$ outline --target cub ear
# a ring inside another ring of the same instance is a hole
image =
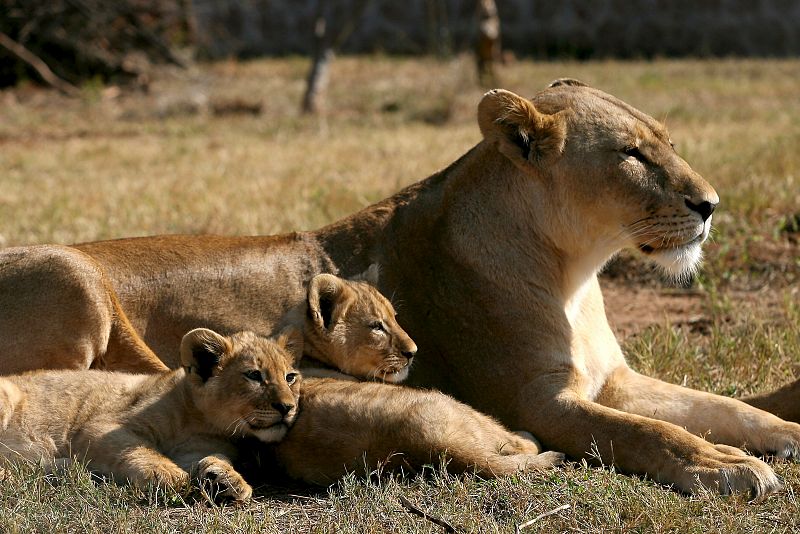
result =
[[[549,159],[556,158],[563,152],[566,140],[566,122],[563,111],[552,115],[543,114],[536,109],[532,102],[513,93],[502,89],[494,89],[485,94],[478,106],[478,120],[481,131],[486,140],[497,145],[498,150],[523,170],[529,170],[531,165],[537,165]]]
[[[191,374],[197,374],[202,382],[206,382],[214,373],[223,357],[234,350],[229,340],[213,331],[205,328],[197,328],[187,333],[182,339],[180,349],[182,366]]]
[[[363,272],[350,278],[351,281],[364,281],[368,283],[373,286],[377,287],[379,278],[379,273],[380,267],[378,263],[373,263]]]
[[[342,279],[330,274],[320,274],[311,279],[308,292],[308,312],[312,320],[317,327],[327,331],[342,318],[349,308],[353,300],[351,290]]]
[[[276,340],[277,344],[287,352],[289,353],[291,357],[290,364],[294,365],[301,360],[303,354],[304,342],[302,333],[299,329],[292,326],[290,326],[283,329],[279,334]]]

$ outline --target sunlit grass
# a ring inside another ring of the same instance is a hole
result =
[[[77,102],[27,87],[0,94],[0,246],[52,242],[64,243],[165,232],[255,234],[315,228],[361,208],[449,164],[480,139],[474,111],[484,90],[475,84],[469,58],[446,61],[374,57],[336,59],[324,117],[301,117],[298,111],[307,63],[303,58],[217,63],[189,72],[164,71],[156,79],[151,93],[104,99],[102,89]],[[624,347],[634,368],[653,376],[726,395],[738,395],[767,390],[791,379],[800,360],[800,246],[784,223],[800,212],[800,111],[797,80],[800,61],[721,61],[587,62],[514,62],[501,69],[501,86],[529,96],[557,77],[575,77],[618,96],[667,123],[678,151],[719,190],[722,201],[714,217],[716,231],[706,251],[706,265],[694,288],[703,294],[702,318],[679,327],[662,320],[626,340]],[[534,523],[523,532],[626,530],[688,532],[789,531],[800,527],[795,489],[800,487],[800,467],[775,464],[788,489],[756,506],[741,498],[685,497],[651,482],[577,464],[547,473],[491,481],[435,475],[407,480],[381,479],[365,482],[349,477],[329,490],[263,488],[254,504],[243,508],[213,508],[198,500],[178,501],[144,495],[122,485],[96,481],[78,466],[58,481],[31,467],[7,468],[0,489],[0,531],[213,532],[439,532],[439,527],[407,512],[398,496],[468,532],[513,532],[515,526],[567,503],[570,507]],[[237,100],[262,103],[261,115],[215,115],[202,107]],[[626,264],[638,280],[638,259]]]

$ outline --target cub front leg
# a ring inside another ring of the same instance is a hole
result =
[[[149,482],[160,487],[169,487],[177,491],[184,490],[188,485],[190,480],[189,473],[177,465],[170,459],[153,448],[147,445],[137,445],[123,450],[118,460],[107,464],[110,466],[109,472],[116,478],[126,479],[138,487],[145,487]],[[89,467],[94,467],[92,462]]]
[[[639,374],[626,367],[620,367],[610,376],[597,400],[601,404],[626,412],[673,423],[712,442],[745,448],[752,452],[775,455],[780,458],[798,458],[800,454],[800,425],[785,421],[765,411],[760,410],[738,400],[671,384]]]
[[[647,475],[660,482],[673,485],[681,491],[693,492],[702,486],[723,494],[736,493],[748,494],[754,499],[760,499],[779,490],[781,485],[777,476],[767,464],[756,458],[732,452],[727,446],[718,447],[674,424],[620,411],[585,399],[569,389],[554,392],[546,385],[532,383],[523,389],[517,409],[516,427],[530,429],[548,447],[565,452],[572,457],[602,462],[615,465],[623,472]]]
[[[161,487],[168,487],[181,491],[189,484],[189,473],[156,449],[155,444],[131,431],[114,424],[97,424],[89,425],[81,429],[72,441],[72,452],[79,457],[85,452],[91,470],[113,475],[117,480],[127,480],[135,486],[144,487],[151,483]]]

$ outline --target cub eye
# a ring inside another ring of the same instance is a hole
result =
[[[244,376],[248,379],[260,383],[262,380],[262,376],[260,371],[258,370],[251,370],[246,372],[245,371]]]
[[[385,328],[382,322],[381,321],[377,321],[370,324],[370,328],[376,331],[381,332],[385,332]]]
[[[298,377],[298,373],[292,372],[286,375],[285,379],[288,385],[291,385],[296,382],[296,381]]]
[[[622,151],[625,155],[629,157],[633,157],[645,163],[646,159],[637,146],[630,146],[623,149]]]

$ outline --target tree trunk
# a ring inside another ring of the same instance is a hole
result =
[[[479,82],[485,86],[497,86],[497,79],[495,71],[495,65],[501,58],[500,29],[500,21],[494,0],[478,0],[478,36],[476,46],[476,59]]]
[[[323,109],[325,95],[329,80],[330,64],[334,56],[331,41],[328,34],[328,0],[319,0],[314,30],[314,56],[307,82],[307,86],[302,105],[302,113],[317,114]]]

